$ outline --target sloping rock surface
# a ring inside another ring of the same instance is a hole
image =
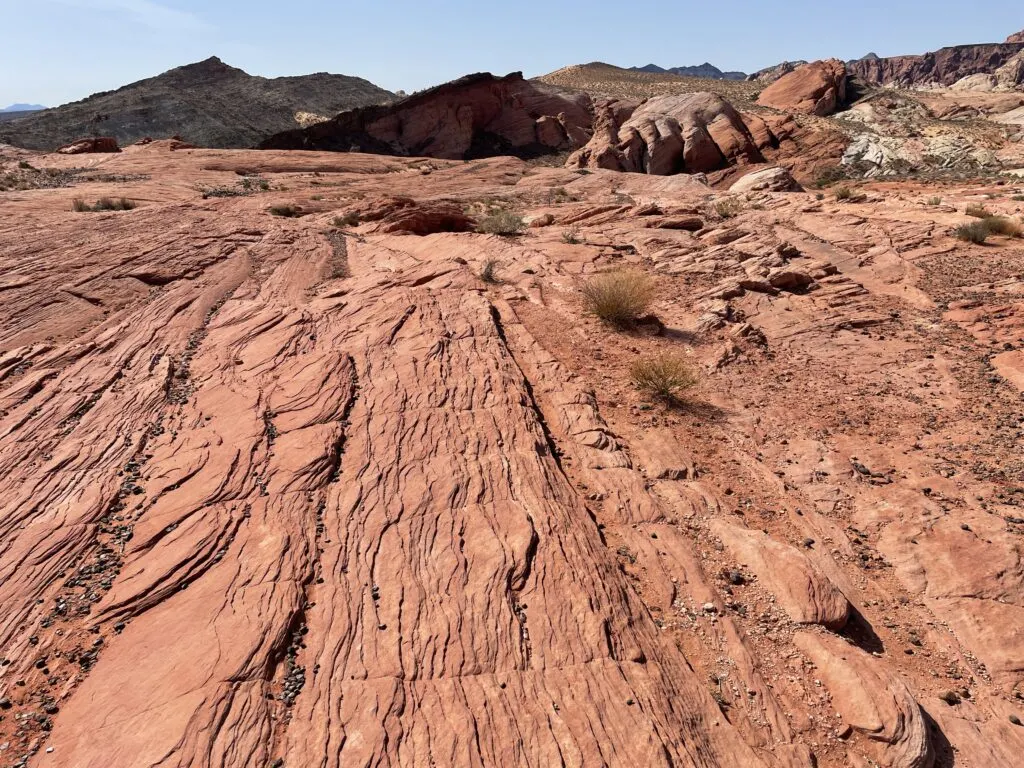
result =
[[[296,112],[332,115],[346,109],[391,101],[394,95],[360,78],[323,73],[270,79],[252,76],[214,57],[100,94],[52,109],[47,109],[0,126],[0,142],[23,147],[50,150],[96,132],[115,138],[122,147],[148,136],[162,138],[177,134],[194,145],[222,148],[251,147],[266,136],[296,126]]]
[[[176,150],[158,141],[84,159],[0,148],[0,173],[27,162],[60,184],[0,192],[0,729],[2,766],[225,768],[374,765],[845,768],[855,765],[1003,767],[1024,750],[1024,616],[1021,340],[1024,336],[1024,244],[1001,236],[975,247],[951,236],[971,203],[1017,218],[1019,184],[908,181],[860,184],[861,201],[766,191],[731,208],[699,178],[546,167],[507,157],[462,162],[348,153]],[[585,313],[578,288],[592,275],[628,266],[653,278],[652,316],[625,334]],[[677,355],[700,375],[684,402],[669,408],[630,381],[636,359]],[[509,237],[441,230],[497,210],[549,223]],[[74,212],[73,200],[134,199],[134,211]],[[839,626],[840,592],[850,609],[841,631],[799,622],[809,616]]]
[[[273,136],[260,144],[261,149],[293,149],[370,152],[397,155],[413,155],[452,159],[464,159],[502,154],[533,156],[578,148],[589,140],[592,120],[591,101],[585,94],[572,94],[544,84],[525,80],[517,72],[502,78],[485,73],[468,76],[409,97],[392,105],[364,108],[340,114],[333,119],[302,130],[294,130]]]
[[[833,113],[846,101],[846,84],[847,72],[845,63],[835,59],[806,64],[774,81],[759,95],[758,104],[786,111],[809,114],[824,117]]]

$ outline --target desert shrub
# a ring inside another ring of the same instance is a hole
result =
[[[647,357],[641,357],[633,362],[630,369],[630,379],[638,389],[650,396],[670,402],[678,400],[682,393],[696,384],[698,380],[696,373],[684,358],[676,354],[663,352]]]
[[[819,188],[825,187],[848,178],[848,170],[843,166],[832,166],[823,168],[819,171],[814,183]]]
[[[928,206],[938,206],[942,204],[942,198],[937,196],[932,196],[927,201]]]
[[[965,213],[966,215],[980,219],[984,219],[992,216],[993,214],[981,204],[972,204],[967,206]]]
[[[983,221],[961,225],[954,230],[955,237],[963,241],[978,244],[984,243],[990,233],[990,231]]]
[[[562,232],[561,238],[563,242],[567,244],[580,244],[579,230],[576,228],[571,228]]]
[[[479,275],[480,279],[484,282],[490,284],[496,284],[501,282],[498,272],[499,264],[495,259],[487,259],[484,263]]]
[[[126,198],[113,199],[107,197],[103,197],[98,200],[91,206],[80,199],[73,200],[72,206],[72,210],[76,212],[124,211],[133,210],[138,206],[136,202]]]
[[[819,201],[821,201],[825,199],[825,194],[821,192],[819,192],[815,194],[815,199]]]
[[[1020,223],[1009,218],[1000,216],[991,216],[982,220],[982,222],[991,235],[1000,235],[1013,238],[1018,238],[1022,236],[1022,227]]]
[[[477,222],[477,231],[481,233],[509,236],[521,233],[527,227],[522,217],[510,211],[498,211],[485,216]]]
[[[1020,202],[1024,202],[1024,194],[1015,194],[1017,195],[1013,195],[1010,199],[1013,201]]]
[[[548,193],[548,203],[574,202],[579,200],[577,197],[571,194],[563,187],[552,188]]]
[[[360,217],[358,213],[354,212],[349,212],[341,216],[334,217],[331,221],[332,225],[337,228],[342,228],[358,226],[360,222]]]
[[[34,170],[33,166],[27,161],[21,160],[18,164],[19,169],[24,170]]]
[[[283,217],[297,217],[301,215],[301,210],[296,206],[290,205],[271,206],[268,210],[271,215]]]
[[[738,216],[743,209],[743,205],[741,201],[735,198],[728,198],[715,202],[714,209],[719,218],[724,219],[730,219]]]
[[[604,273],[594,276],[584,283],[581,288],[584,306],[587,311],[612,325],[627,326],[646,313],[654,297],[654,281],[640,270],[631,269]]]
[[[838,201],[853,202],[860,202],[866,199],[866,195],[856,191],[846,186],[840,186],[834,190],[835,199]]]

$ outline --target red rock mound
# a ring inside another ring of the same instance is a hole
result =
[[[71,155],[76,154],[99,153],[116,153],[121,151],[115,138],[111,137],[90,137],[75,141],[58,149],[56,153]]]
[[[1004,44],[985,44],[948,47],[921,55],[899,56],[884,58],[868,58],[850,63],[849,73],[866,83],[876,85],[895,85],[906,86],[935,84],[947,87],[967,76],[983,73],[992,73],[1024,49],[1023,32],[1011,36]]]
[[[780,78],[765,89],[758,98],[758,104],[786,111],[825,116],[832,114],[845,101],[847,69],[844,63],[835,59],[809,63]]]
[[[537,156],[581,147],[589,140],[593,105],[586,94],[570,94],[550,86],[525,80],[519,72],[500,78],[487,73],[471,75],[426,91],[390,105],[368,107],[345,112],[329,121],[275,135],[260,144],[259,149],[293,149],[372,152],[377,154],[425,156],[449,159],[467,159],[508,154],[524,157]]]
[[[715,94],[701,93],[655,97],[637,108],[622,102],[610,102],[599,105],[593,137],[586,147],[569,158],[568,165],[578,167],[592,167],[657,175],[710,172],[736,164],[760,162],[762,158],[754,139],[739,113],[727,102]]]
[[[1006,39],[1005,44],[1024,44],[1024,30],[1011,35]]]

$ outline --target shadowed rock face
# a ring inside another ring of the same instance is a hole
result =
[[[907,86],[935,84],[949,86],[965,77],[981,73],[992,73],[1024,49],[1024,40],[1016,42],[1013,36],[1004,44],[981,44],[949,47],[925,54],[861,60],[849,63],[849,73],[867,84]]]
[[[733,164],[758,162],[763,159],[742,117],[728,102],[710,92],[652,98],[638,107],[629,103],[612,102],[599,105],[593,138],[588,145],[568,159],[569,166],[598,168],[656,175],[670,175],[680,173],[705,173],[721,169]]]
[[[698,178],[545,167],[506,157],[461,162],[337,153],[178,149],[159,141],[89,158],[91,177],[68,186],[0,192],[0,726],[0,763],[38,768],[226,768],[390,766],[817,768],[955,766],[1013,766],[1024,749],[1020,692],[1024,691],[1024,496],[1020,458],[1024,244],[1000,236],[979,247],[952,238],[968,203],[1019,216],[1005,185],[910,182],[864,183],[861,203],[793,191],[717,194]],[[581,281],[627,263],[655,280],[654,319],[623,333],[583,312]],[[669,353],[686,358],[701,378],[682,403],[667,405],[636,389],[629,372],[636,359]],[[495,205],[545,225],[504,238],[462,230]],[[83,158],[0,149],[0,173],[29,164],[66,173]],[[136,199],[134,211],[74,213],[73,200]],[[235,186],[246,172],[251,194],[204,198],[200,190]],[[501,282],[480,279],[489,264]]]
[[[261,149],[293,149],[370,152],[395,155],[412,155],[451,159],[465,159],[503,154],[530,157],[579,148],[589,140],[592,118],[591,98],[583,94],[571,94],[550,86],[525,80],[519,72],[500,78],[485,73],[468,76],[415,95],[391,105],[359,109],[337,115],[334,119],[302,130],[293,130],[273,136],[259,145]]]

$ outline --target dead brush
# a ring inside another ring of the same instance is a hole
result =
[[[719,218],[725,220],[737,217],[744,209],[743,203],[737,198],[727,198],[715,202],[713,207],[715,212]]]
[[[477,222],[476,230],[480,233],[504,236],[511,236],[519,234],[527,227],[522,217],[510,211],[495,211],[485,216]]]
[[[494,259],[487,259],[484,263],[479,274],[480,279],[487,284],[499,284],[501,281],[498,271],[500,267],[500,263]]]
[[[633,362],[630,368],[630,378],[635,387],[645,394],[668,403],[677,403],[683,393],[697,384],[698,376],[685,358],[677,354],[669,352],[660,352],[653,355],[639,358]]]
[[[985,219],[995,215],[987,209],[981,204],[972,204],[967,206],[965,213],[968,216],[981,219]]]
[[[628,269],[599,274],[586,281],[580,288],[585,310],[605,322],[618,327],[625,327],[634,323],[637,319],[646,314],[654,298],[655,288],[654,282],[649,276],[637,269]]]
[[[1024,232],[1024,227],[1018,222],[1010,218],[1001,216],[991,216],[982,220],[982,224],[986,227],[990,235],[998,235],[1010,238],[1020,238]]]

